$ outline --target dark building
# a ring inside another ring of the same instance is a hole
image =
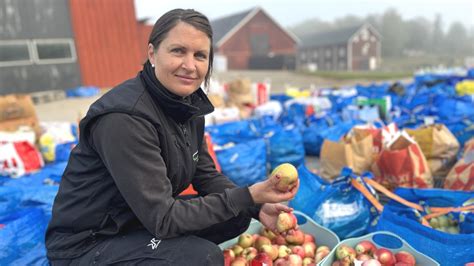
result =
[[[48,0],[34,1],[10,0],[0,2],[0,94],[17,93],[27,93],[48,90],[62,90],[71,88],[81,85],[89,85],[103,87],[111,87],[128,78],[135,76],[140,69],[147,47],[147,43],[140,43],[141,39],[140,23],[136,19],[133,0]]]
[[[316,70],[321,70],[325,71],[330,70],[348,71],[357,70],[375,70],[380,66],[381,58],[381,36],[369,23],[353,27],[343,28],[338,30],[307,35],[301,38],[300,46],[298,47],[297,64],[299,69]]]
[[[295,36],[282,27],[267,13],[260,7],[255,8],[211,21],[214,34],[214,48],[217,56],[224,56],[227,60],[227,67],[230,69],[295,69],[295,56],[297,48],[297,40]]]
[[[70,88],[81,84],[81,77],[69,12],[69,0],[44,0],[40,1],[0,1],[0,94],[15,93],[26,93],[36,91],[64,88]]]

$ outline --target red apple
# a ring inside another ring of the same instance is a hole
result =
[[[223,252],[224,260],[224,264],[226,265],[230,265],[230,264],[235,258],[235,254],[233,250],[231,249],[225,249]]]
[[[287,243],[284,236],[280,235],[277,235],[273,240],[272,242],[275,244],[280,245],[286,245]]]
[[[271,245],[271,240],[266,237],[262,236],[258,236],[255,242],[254,243],[255,248],[257,248],[257,250],[261,250],[259,249],[264,245]]]
[[[302,265],[302,261],[303,261],[301,257],[299,255],[295,254],[290,254],[287,259],[289,263],[288,265],[291,266],[300,266]]]
[[[314,258],[316,250],[316,244],[313,242],[306,242],[308,243],[303,243],[303,245],[302,246],[305,253],[305,257],[309,257]]]
[[[280,245],[278,249],[278,257],[281,258],[287,258],[291,253],[291,249],[285,245]]]
[[[293,213],[289,212],[281,212],[278,217],[277,220],[277,229],[279,233],[285,232],[296,227],[297,223],[297,220]]]
[[[303,259],[303,266],[306,266],[315,265],[315,262],[313,258],[307,257]]]
[[[304,237],[304,243],[311,242],[315,243],[315,239],[313,235],[309,234],[306,234],[305,232]]]
[[[341,260],[345,260],[343,261],[346,262],[352,263],[356,256],[356,254],[355,250],[351,247],[343,244],[344,245],[340,245],[336,250],[336,255],[337,259]]]
[[[360,254],[358,255],[357,255],[356,259],[360,261],[364,261],[372,259],[372,257],[370,255],[366,254]]]
[[[239,256],[242,252],[244,248],[243,248],[239,245],[235,245],[232,247],[231,248],[234,252],[235,256]]]
[[[261,234],[261,235],[266,237],[271,240],[275,239],[276,238],[276,234],[269,229],[265,227],[262,227]]]
[[[251,235],[247,233],[244,233],[240,235],[238,239],[238,245],[245,249],[252,246],[254,242],[252,235]]]
[[[296,245],[298,246],[293,246],[291,249],[292,254],[296,254],[302,258],[302,260],[305,256],[305,252],[302,246]]]
[[[245,259],[249,261],[251,260],[257,255],[258,251],[253,247],[248,247],[243,250],[242,255]]]
[[[371,260],[367,260],[362,263],[362,266],[380,266],[382,265],[378,260],[374,259],[369,259]]]
[[[287,266],[288,264],[288,262],[286,258],[278,258],[278,259],[274,261],[274,266]]]
[[[288,231],[287,235],[286,235],[285,239],[287,242],[287,243],[295,245],[300,245],[304,243],[304,234],[301,230],[297,229],[296,230],[292,230]]]
[[[323,249],[319,251],[318,251],[315,256],[315,262],[318,263],[322,261],[330,252],[329,250]]]
[[[272,172],[270,176],[270,178],[276,178],[277,180],[275,187],[279,190],[283,192],[287,192],[293,188],[297,185],[298,177],[298,173],[296,168],[292,165],[288,163],[283,163],[285,164],[281,164],[275,168]]]
[[[241,256],[238,256],[232,261],[231,266],[248,266],[248,262],[247,262],[246,258],[245,258]]]
[[[395,254],[396,261],[397,263],[401,262],[405,263],[409,265],[415,265],[416,263],[415,257],[411,254],[409,252],[403,251],[401,251]]]
[[[375,245],[371,242],[366,240],[364,240],[360,242],[355,246],[355,250],[357,254],[368,254],[372,256],[376,250],[377,249]]]
[[[268,245],[264,245],[258,250],[261,252],[263,252],[267,254],[272,260],[272,261],[278,258],[278,247],[275,245],[271,245],[272,244]]]
[[[386,265],[394,265],[396,261],[395,257],[391,251],[385,248],[379,248],[374,254],[374,258],[378,260],[381,264]]]
[[[266,253],[262,252],[260,253],[258,253],[250,262],[250,266],[272,266],[273,264],[273,262],[271,258]]]

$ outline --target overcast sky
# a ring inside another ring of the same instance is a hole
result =
[[[474,27],[474,0],[363,0],[359,1],[355,0],[247,0],[135,0],[136,13],[139,19],[147,17],[151,19],[150,23],[154,23],[159,16],[172,9],[177,8],[193,8],[205,14],[211,20],[258,6],[262,7],[266,11],[283,26],[292,26],[307,19],[318,18],[324,21],[330,22],[337,18],[350,14],[364,17],[369,14],[382,14],[387,9],[391,7],[395,8],[402,16],[404,20],[421,16],[433,21],[436,13],[442,14],[444,27],[446,28],[454,21],[458,21],[462,23],[467,27]]]

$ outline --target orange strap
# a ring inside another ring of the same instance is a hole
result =
[[[351,178],[351,182],[352,186],[362,193],[374,206],[379,212],[382,212],[383,208],[383,206],[368,190],[365,186],[358,182],[355,178]]]
[[[415,209],[419,211],[423,211],[424,209],[422,206],[406,200],[390,191],[380,184],[373,180],[368,178],[364,178],[364,181],[373,187],[377,190],[381,192],[391,199],[392,199],[404,205]]]
[[[432,209],[443,209],[424,216],[424,218],[428,220],[432,218],[433,218],[446,214],[450,212],[458,212],[467,211],[474,212],[474,205],[468,205],[470,206],[466,206],[455,208],[446,207],[442,208],[429,208]]]

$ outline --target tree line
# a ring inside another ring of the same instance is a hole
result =
[[[404,20],[399,12],[395,9],[391,8],[386,10],[382,15],[378,14],[372,14],[365,17],[365,18],[352,15],[337,19],[333,22],[325,22],[318,19],[313,19],[305,21],[289,28],[290,31],[300,38],[308,34],[335,30],[368,22],[382,35],[382,57],[419,56],[433,55],[455,57],[459,58],[469,56],[474,56],[474,27],[466,28],[461,22],[453,22],[444,30],[444,23],[441,15],[438,13],[432,21],[423,17],[419,17],[407,20]]]

